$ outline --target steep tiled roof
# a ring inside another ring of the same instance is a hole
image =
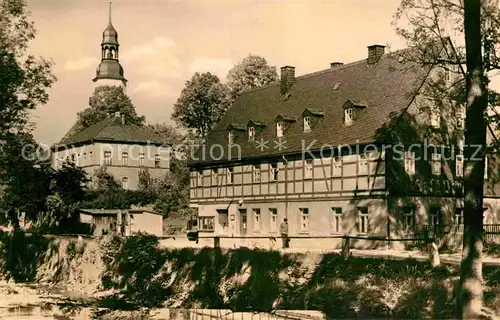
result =
[[[87,143],[92,141],[119,142],[123,142],[143,144],[149,143],[152,144],[169,144],[163,138],[152,130],[148,128],[126,123],[122,124],[120,117],[110,117],[90,126],[83,130],[62,139],[59,143],[59,145],[69,145]]]
[[[205,152],[218,143],[228,151],[227,132],[229,125],[246,125],[251,121],[264,124],[263,128],[256,133],[255,142],[249,142],[244,132],[236,136],[235,144],[240,145],[242,159],[301,152],[303,143],[307,146],[316,140],[311,150],[320,149],[322,145],[336,146],[375,142],[378,129],[407,108],[429,73],[429,68],[424,68],[408,62],[400,62],[398,52],[383,55],[376,64],[368,65],[366,59],[334,68],[298,77],[286,95],[280,95],[280,84],[276,83],[245,92],[238,97],[233,105],[207,138]],[[286,149],[278,150],[274,141],[277,141],[275,122],[278,116],[297,120],[288,126],[282,139],[286,144]],[[353,123],[347,126],[343,123],[344,112],[343,107],[347,101],[354,105],[359,105],[362,109]],[[310,132],[303,132],[302,114],[307,108],[313,116],[313,124]],[[262,139],[269,141],[266,148],[259,148],[258,142]],[[213,161],[205,154],[205,160],[191,162],[192,165]],[[221,161],[228,161],[227,151]],[[236,151],[234,147],[232,161]],[[203,159],[199,153],[197,159]]]

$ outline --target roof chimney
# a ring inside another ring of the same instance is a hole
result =
[[[343,65],[343,63],[341,62],[334,62],[330,63],[330,68],[332,69],[337,68]]]
[[[280,90],[280,92],[282,95],[288,92],[291,87],[295,81],[295,67],[291,66],[282,66],[281,69]]]
[[[368,65],[371,65],[377,63],[384,54],[385,52],[385,46],[376,44],[374,45],[368,46],[368,56],[367,61]]]
[[[122,125],[125,125],[125,115],[123,114],[121,114],[121,121]]]

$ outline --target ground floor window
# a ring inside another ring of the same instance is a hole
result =
[[[308,232],[309,230],[309,213],[308,208],[300,208],[301,215],[300,219],[301,219],[300,227],[300,231],[303,232]]]
[[[254,231],[259,231],[261,227],[261,214],[260,209],[253,209],[254,219]]]
[[[277,209],[275,208],[271,208],[269,209],[270,219],[270,230],[273,231],[277,231],[278,222],[278,218]]]
[[[459,230],[461,230],[463,229],[464,221],[464,209],[463,207],[459,207],[455,209],[454,218],[454,225],[456,225],[457,226]]]
[[[199,224],[198,224],[200,232],[201,231],[214,231],[214,223],[215,217],[199,217]]]
[[[342,208],[338,207],[333,207],[332,210],[331,223],[332,231],[335,233],[342,233]]]
[[[406,228],[410,230],[412,230],[415,226],[415,208],[411,206],[405,206],[407,207],[403,207],[403,223]]]
[[[368,211],[368,207],[359,207],[357,208],[358,214],[358,233],[364,234],[368,233],[369,229]]]

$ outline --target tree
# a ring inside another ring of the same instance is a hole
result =
[[[93,94],[89,99],[89,107],[78,113],[76,127],[71,131],[77,132],[89,127],[89,126],[105,119],[111,115],[113,116],[117,112],[125,116],[127,123],[129,123],[141,126],[144,124],[145,118],[144,116],[138,116],[135,107],[129,97],[125,93],[122,87],[116,86],[100,86],[95,89]]]
[[[0,2],[0,111],[0,140],[4,140],[4,135],[11,129],[21,130],[28,121],[29,112],[41,104],[45,104],[48,100],[47,90],[56,81],[56,77],[52,74],[51,69],[53,63],[42,58],[38,59],[26,52],[30,41],[35,38],[35,31],[34,24],[28,20],[28,13],[25,1],[19,0],[7,0]]]
[[[180,96],[174,106],[174,111],[172,118],[182,127],[192,131],[201,138],[205,137],[214,127],[224,114],[230,104],[230,97],[228,88],[220,82],[218,77],[210,73],[195,73],[191,80],[187,81],[185,87],[182,91]]]
[[[269,84],[278,80],[278,75],[275,66],[269,66],[267,61],[265,58],[255,55],[250,54],[231,69],[228,74],[227,79],[228,79],[227,84],[230,90],[233,99],[237,97],[242,92],[256,87],[260,87]]]
[[[413,46],[420,49],[418,54],[412,58],[422,64],[456,72],[457,79],[452,86],[439,88],[442,99],[451,94],[462,96],[466,109],[464,161],[464,236],[462,261],[457,303],[457,310],[461,318],[479,318],[483,316],[482,260],[484,159],[486,148],[486,121],[485,116],[488,104],[494,101],[488,99],[488,72],[500,68],[499,57],[494,54],[500,43],[500,13],[497,2],[466,0],[462,1],[442,0],[403,0],[395,16],[397,22],[409,22],[409,26],[396,28],[397,32]],[[440,44],[439,50],[431,50],[436,47],[436,41]],[[480,146],[480,154],[473,156]],[[495,93],[492,97],[498,97]]]
[[[185,137],[179,130],[171,125],[169,125],[165,123],[158,123],[156,124],[148,124],[147,127],[149,127],[154,132],[162,137],[164,141],[173,146],[180,144],[184,141]]]

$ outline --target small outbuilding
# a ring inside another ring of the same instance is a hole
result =
[[[133,208],[131,209],[80,209],[80,222],[90,224],[93,235],[98,236],[112,234],[116,234],[126,236],[141,232],[158,236],[163,236],[163,216],[160,214],[148,208]]]

